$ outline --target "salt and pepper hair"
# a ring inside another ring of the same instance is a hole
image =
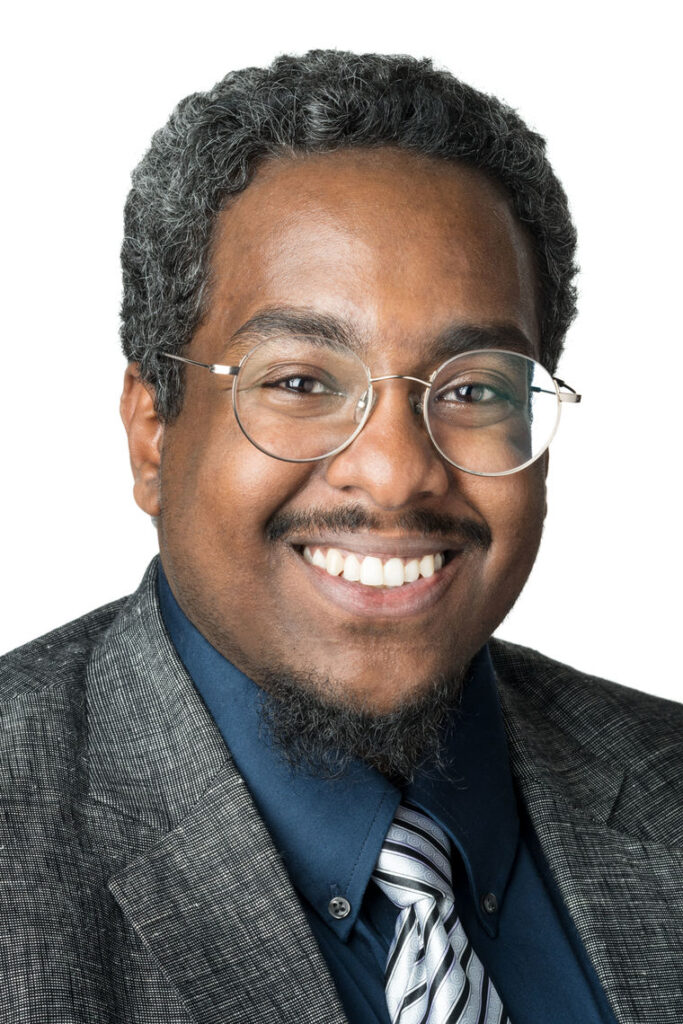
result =
[[[537,275],[543,363],[554,372],[577,303],[574,285],[576,237],[564,192],[546,157],[544,139],[526,126],[512,108],[464,84],[429,61],[410,57],[314,50],[301,57],[281,56],[268,68],[250,68],[230,73],[209,92],[192,94],[179,103],[134,172],[125,211],[125,233],[122,256],[124,286],[121,335],[125,356],[140,363],[141,375],[155,390],[158,414],[168,422],[178,415],[183,401],[183,375],[179,363],[159,357],[162,350],[180,354],[201,322],[211,292],[208,278],[211,243],[216,220],[229,198],[245,190],[263,158],[286,153],[323,153],[351,147],[391,146],[477,168],[504,188],[533,245]]]

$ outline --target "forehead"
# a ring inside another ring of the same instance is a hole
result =
[[[389,148],[273,158],[260,167],[250,185],[219,214],[212,251],[209,311],[195,338],[195,347],[214,359],[258,339],[243,326],[277,308],[312,313],[337,323],[367,351],[383,350],[389,359],[406,352],[412,357],[455,329],[472,325],[510,328],[527,340],[532,355],[538,351],[535,278],[530,244],[501,190],[474,169]]]

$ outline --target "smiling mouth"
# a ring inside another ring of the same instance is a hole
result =
[[[437,550],[423,554],[419,557],[400,558],[396,557],[383,558],[378,555],[365,555],[330,546],[314,545],[308,545],[297,548],[306,563],[316,567],[333,577],[340,577],[348,582],[357,583],[370,588],[402,588],[437,575],[454,556],[455,552],[444,550]]]

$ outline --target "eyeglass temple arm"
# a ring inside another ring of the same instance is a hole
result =
[[[559,388],[566,388],[567,391],[558,391],[557,394],[560,402],[571,403],[577,404],[581,402],[582,396],[575,391],[571,386],[561,379],[557,378],[553,378]],[[552,394],[553,392],[539,387],[531,386],[530,390],[534,392]]]
[[[564,391],[558,391],[558,397],[561,402],[577,404],[581,402],[582,396],[574,389],[563,380],[558,378],[553,378],[559,388],[564,388],[568,390]]]
[[[240,370],[239,366],[233,366],[218,364],[208,364],[196,361],[189,358],[176,355],[166,352],[162,352],[159,354],[176,361],[205,368],[217,375],[236,376]]]

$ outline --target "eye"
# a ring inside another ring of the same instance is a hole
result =
[[[287,365],[282,363],[264,367],[261,373],[250,382],[250,386],[276,394],[293,398],[309,396],[317,398],[321,398],[340,395],[343,391],[336,377],[324,367],[293,362]]]
[[[515,394],[515,390],[510,381],[497,374],[478,372],[474,372],[452,378],[432,392],[431,415],[443,423],[457,428],[476,427],[488,427],[524,412],[524,407]]]
[[[468,404],[478,404],[491,403],[497,401],[506,400],[508,396],[502,394],[491,386],[481,383],[464,383],[462,384],[452,384],[439,392],[437,400],[443,402],[450,402]]]
[[[278,380],[268,381],[264,381],[262,385],[264,387],[281,389],[303,395],[311,395],[334,394],[335,392],[327,384],[320,380],[310,376],[291,375]]]

